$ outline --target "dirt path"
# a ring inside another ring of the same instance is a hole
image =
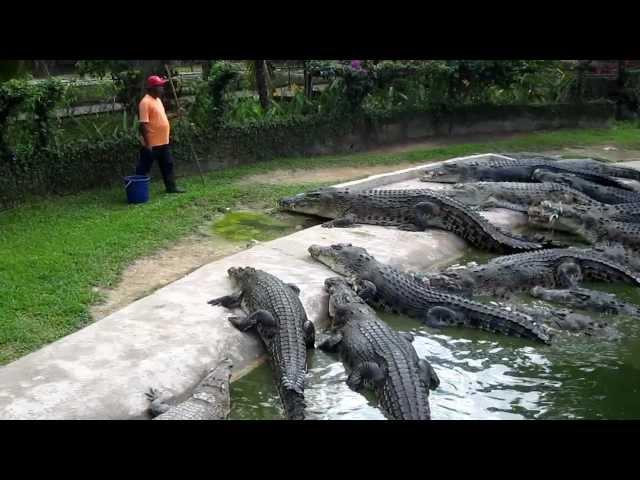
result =
[[[119,283],[114,289],[102,290],[106,298],[104,302],[91,307],[91,315],[94,320],[99,320],[141,298],[211,262],[234,253],[243,249],[244,245],[227,242],[216,237],[202,233],[187,237],[177,242],[174,246],[138,260],[126,268]]]
[[[92,307],[91,312],[93,319],[98,320],[112,313],[166,285],[184,276],[203,265],[246,248],[246,245],[228,242],[210,233],[210,229],[202,229],[199,233],[180,240],[173,247],[160,251],[153,255],[139,259],[125,270],[119,283],[114,289],[104,291],[106,302]],[[244,179],[243,183],[263,183],[268,184],[314,182],[331,182],[338,183],[410,167],[416,164],[400,163],[392,166],[336,167],[313,170],[278,170],[268,174],[251,176]],[[640,151],[618,149],[609,145],[599,145],[583,148],[569,148],[542,153],[550,155],[574,155],[578,158],[595,157],[616,161],[640,160]],[[406,144],[372,150],[371,153],[387,153],[418,149],[436,148],[451,144],[510,137],[516,134],[510,135],[477,136]]]

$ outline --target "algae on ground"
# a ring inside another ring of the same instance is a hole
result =
[[[231,241],[249,241],[253,239],[260,241],[267,241],[277,238],[295,230],[295,226],[291,224],[276,219],[268,215],[252,212],[244,212],[240,211],[227,213],[224,217],[217,221],[213,225],[213,231],[217,234]]]

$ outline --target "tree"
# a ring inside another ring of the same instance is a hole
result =
[[[265,111],[269,109],[270,105],[270,99],[267,76],[267,69],[266,65],[265,60],[254,60],[255,76],[256,86],[260,100],[260,104]]]
[[[26,66],[26,62],[22,60],[2,60],[0,63],[0,82],[4,82],[14,78],[18,78],[24,76],[27,71]]]
[[[145,88],[145,80],[148,76],[153,74],[160,75],[166,75],[164,64],[170,64],[170,60],[87,60],[78,62],[77,69],[81,75],[93,75],[99,78],[103,78],[109,73],[117,89],[117,100],[123,104],[129,113],[135,113],[138,102],[144,94]]]

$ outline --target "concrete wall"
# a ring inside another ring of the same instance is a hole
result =
[[[603,128],[609,126],[615,117],[615,108],[608,104],[585,104],[580,105],[502,106],[468,106],[458,107],[447,113],[439,113],[419,112],[402,114],[401,117],[361,123],[348,133],[340,136],[329,135],[316,138],[309,144],[300,146],[295,155],[322,155],[356,152],[380,146],[390,145],[438,137],[457,136],[476,134],[495,134],[566,128]],[[256,161],[251,155],[220,147],[225,153],[219,152],[214,148],[211,154],[200,159],[205,170],[214,170]],[[196,165],[191,163],[186,159],[181,159],[180,173],[197,173]],[[292,153],[273,152],[273,156],[284,156]],[[271,145],[265,144],[264,152],[270,151]]]

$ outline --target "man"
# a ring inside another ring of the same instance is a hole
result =
[[[139,103],[139,115],[140,131],[143,141],[139,162],[136,168],[136,175],[148,175],[154,160],[157,161],[162,174],[167,193],[184,193],[183,189],[177,187],[174,174],[173,160],[169,146],[170,124],[162,102],[160,98],[164,92],[164,85],[169,81],[154,75],[149,77],[146,82],[147,93]]]

